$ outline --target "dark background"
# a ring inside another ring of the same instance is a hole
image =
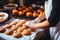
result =
[[[24,5],[29,6],[32,4],[39,2],[43,5],[45,0],[22,0],[24,1]],[[5,5],[9,3],[9,0],[0,0],[0,7]],[[15,4],[18,4],[19,6],[19,0],[13,0]]]
[[[40,2],[40,4],[44,5],[45,1],[46,0],[26,0],[25,5],[30,5],[35,3]]]

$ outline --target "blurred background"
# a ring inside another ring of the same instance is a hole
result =
[[[27,5],[25,6],[30,6],[32,4],[38,3],[42,5],[44,4],[44,0],[0,0],[0,7],[5,5],[9,3],[10,2],[12,2],[19,5],[20,6]]]

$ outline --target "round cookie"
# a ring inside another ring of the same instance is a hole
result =
[[[23,27],[19,27],[17,30],[19,32],[21,32],[25,29]]]
[[[24,35],[30,35],[31,33],[30,29],[26,29],[21,33]]]
[[[13,24],[10,30],[13,30],[11,31],[17,30],[18,27],[14,25]]]
[[[0,28],[0,32],[2,33],[6,31],[7,30],[1,27]]]
[[[2,27],[4,28],[11,28],[13,26],[9,24],[7,24]]]
[[[6,29],[5,34],[8,35],[12,35],[13,33],[14,32],[9,29]]]
[[[11,35],[16,38],[22,37],[22,34],[20,32],[14,31],[15,32]]]

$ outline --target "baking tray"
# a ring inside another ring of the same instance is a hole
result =
[[[33,40],[35,37],[37,32],[38,34],[39,31],[43,31],[43,29],[38,29],[34,32],[31,32],[31,35],[27,36],[23,35],[23,37],[19,38],[15,38],[10,35],[7,35],[3,33],[0,33],[0,40]],[[11,15],[11,13],[7,13],[9,14],[8,20],[7,20],[2,23],[0,23],[0,26],[2,26],[11,22],[14,20],[19,19],[32,20],[34,20],[29,18],[24,17],[14,16]]]

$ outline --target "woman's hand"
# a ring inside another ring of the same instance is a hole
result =
[[[34,24],[35,24],[33,20],[29,21],[27,21],[24,25],[29,27],[32,28],[33,28]]]

